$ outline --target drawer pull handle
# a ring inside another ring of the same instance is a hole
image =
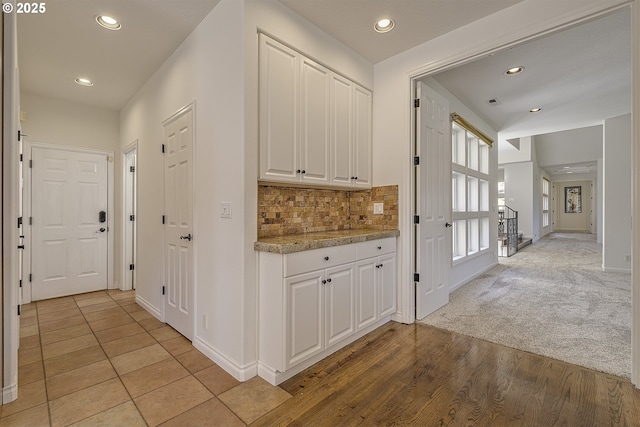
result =
[[[329,259],[328,255],[327,257],[326,255],[324,258],[325,261],[328,261]]]
[[[377,249],[380,250],[382,249],[382,246],[378,246]]]

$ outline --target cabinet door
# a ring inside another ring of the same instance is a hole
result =
[[[285,308],[287,315],[285,323],[287,329],[285,347],[286,367],[289,368],[313,356],[322,352],[324,348],[323,343],[323,312],[324,308],[323,289],[324,271],[318,271],[291,277],[285,279],[286,295]]]
[[[354,116],[353,151],[353,172],[354,176],[353,185],[361,187],[371,188],[371,172],[372,124],[372,95],[370,91],[354,84],[353,98],[354,108]]]
[[[301,172],[300,176],[302,182],[321,184],[329,184],[330,178],[330,157],[330,71],[309,59],[302,57],[301,86],[301,97],[300,126],[301,130],[300,143],[300,151],[301,159],[300,166]]]
[[[299,181],[299,154],[298,150],[299,140],[299,89],[300,57],[298,53],[263,35],[260,35],[259,105],[260,125],[260,179],[294,182]]]
[[[377,263],[381,267],[377,268],[379,300],[379,318],[395,313],[396,309],[396,253],[380,256]]]
[[[331,79],[331,178],[332,184],[349,186],[352,185],[353,170],[352,172],[353,158],[352,142],[353,134],[353,109],[352,82],[336,74],[332,74]]]
[[[327,348],[355,333],[354,309],[355,287],[354,273],[355,269],[353,264],[341,266],[326,270],[324,289],[325,295],[325,347]]]
[[[356,326],[358,331],[374,323],[378,320],[378,296],[376,282],[376,277],[377,271],[376,264],[377,258],[370,258],[356,263]]]

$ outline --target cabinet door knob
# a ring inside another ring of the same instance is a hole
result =
[[[297,169],[296,173],[301,173],[301,170],[299,169]]]
[[[320,283],[325,284],[328,282],[326,280],[321,280],[323,281]]]
[[[324,258],[325,261],[328,261],[329,259],[328,255],[327,257],[326,255]]]
[[[301,173],[304,174],[307,172],[304,170],[302,170]]]
[[[382,246],[378,246],[377,249],[380,250],[382,249]]]
[[[328,281],[327,282],[329,283],[333,280],[330,278],[326,280]]]

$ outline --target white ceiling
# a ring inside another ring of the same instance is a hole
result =
[[[611,15],[438,74],[435,78],[500,132],[501,139],[542,134],[598,124],[605,119],[630,112],[631,101],[630,20],[628,8]],[[18,22],[20,79],[23,91],[84,104],[119,110],[220,0],[66,0],[47,3],[47,13],[40,15],[19,15]],[[373,63],[380,61],[459,27],[522,1],[517,0],[278,0]],[[109,31],[101,28],[94,21],[94,15],[105,13],[122,20],[122,31]],[[391,16],[396,22],[395,28],[387,34],[378,34],[373,29],[374,22],[382,16]],[[508,78],[502,72],[513,65],[524,65],[527,69],[520,75]],[[92,88],[78,87],[72,80],[76,77],[88,77],[96,83]],[[536,106],[543,107],[542,113],[530,114],[528,110]],[[501,104],[491,107],[486,101],[496,97]]]
[[[494,129],[499,131],[502,140],[601,124],[604,119],[629,113],[631,109],[631,34],[629,9],[625,9],[613,14],[498,53],[463,66],[433,76],[466,105],[486,120]],[[525,71],[518,75],[507,76],[503,73],[509,68],[518,65],[525,66]],[[530,113],[530,108],[541,107],[542,112]],[[488,100],[497,98],[500,102],[489,106]]]
[[[278,0],[283,4],[311,22],[374,64],[432,39],[518,3],[523,0],[449,0],[445,1],[439,0]],[[374,24],[380,19],[385,17],[393,19],[395,23],[394,30],[384,34],[377,33],[374,29]]]
[[[23,91],[61,99],[81,104],[119,110],[153,73],[184,40],[220,0],[98,0],[54,0],[46,3],[46,12],[42,14],[18,14],[18,46],[21,87]],[[121,21],[122,29],[118,31],[107,30],[97,25],[94,18],[98,14],[110,15]],[[79,86],[73,82],[76,77],[90,78],[95,84],[90,88]]]

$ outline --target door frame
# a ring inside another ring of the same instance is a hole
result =
[[[131,153],[135,151],[136,157],[135,173],[138,173],[137,165],[138,147],[138,139],[136,139],[122,150],[121,159],[122,171],[121,214],[121,262],[120,289],[124,291],[128,290],[135,289],[136,277],[136,269],[134,267],[132,287],[128,286],[126,276],[131,273],[126,258],[127,253],[126,248],[128,236],[127,235],[127,212],[125,212],[126,202],[128,196],[131,190],[128,186],[127,158]],[[137,224],[135,224],[137,220],[137,174],[132,182],[134,202],[134,225],[131,237],[133,241],[133,260],[134,266],[137,260]]]
[[[107,226],[109,231],[107,235],[107,289],[114,289],[113,269],[114,265],[114,212],[114,156],[112,151],[37,142],[31,142],[25,141],[23,149],[23,165],[27,165],[32,159],[32,148],[49,149],[107,156]],[[25,245],[23,259],[23,277],[27,277],[32,270],[32,230],[28,223],[28,219],[32,216],[31,198],[32,194],[32,169],[27,166],[23,168],[24,191],[23,208],[24,239]],[[30,280],[23,280],[22,299],[24,304],[32,302],[32,289]]]
[[[414,155],[415,129],[415,119],[412,113],[415,81],[419,79],[481,58],[492,53],[495,53],[562,30],[590,19],[595,19],[622,8],[630,6],[632,39],[637,39],[640,35],[640,0],[628,0],[616,4],[600,5],[577,11],[571,15],[562,17],[549,28],[545,22],[531,27],[526,36],[516,39],[507,34],[503,39],[477,44],[468,49],[460,49],[451,55],[409,70],[403,75],[404,85],[402,97],[405,103],[404,117],[407,131],[404,135],[407,142],[405,154],[408,161],[412,161]],[[406,201],[400,205],[400,234],[409,237],[400,249],[401,253],[407,252],[399,264],[400,276],[398,291],[399,301],[397,313],[393,319],[403,323],[416,323],[415,298],[415,283],[412,275],[416,271],[415,258],[415,235],[413,222],[410,220],[415,210],[415,168],[407,168],[402,172],[400,198]],[[631,382],[640,389],[640,329],[640,227],[633,228],[632,251],[633,255],[632,262],[632,369]],[[640,115],[640,97],[637,96],[640,90],[640,43],[632,46],[632,126],[632,179],[638,183],[640,178]],[[635,218],[640,217],[640,184],[633,187],[633,201],[632,212]]]

